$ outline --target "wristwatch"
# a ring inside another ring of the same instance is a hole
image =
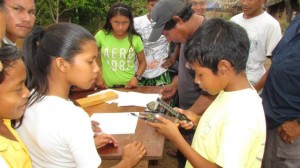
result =
[[[136,73],[135,72],[134,78],[135,77],[139,80],[137,81],[141,80],[142,77]]]

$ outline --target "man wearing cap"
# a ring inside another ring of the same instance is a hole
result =
[[[194,71],[185,65],[188,65],[186,60],[184,56],[184,51],[185,43],[193,34],[205,21],[204,17],[200,15],[195,14],[193,10],[189,7],[185,5],[185,0],[160,0],[154,7],[151,13],[151,17],[153,25],[153,29],[150,36],[148,40],[153,42],[157,40],[162,34],[167,38],[168,42],[172,42],[181,43],[181,47],[180,52],[178,70],[178,76],[174,77],[172,82],[170,85],[166,85],[161,92],[162,98],[168,100],[172,98],[178,89],[179,101],[179,105],[182,109],[191,111],[199,115],[203,113],[213,100],[212,97],[202,92],[198,85],[194,83]],[[194,132],[188,131],[188,132],[182,130],[183,135],[190,144],[192,140]],[[184,167],[186,159],[183,159],[181,154],[178,152],[178,167]]]

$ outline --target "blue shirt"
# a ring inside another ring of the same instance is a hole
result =
[[[272,64],[270,68],[268,76],[262,93],[263,103],[264,110],[266,115],[267,125],[268,128],[275,128],[279,126],[288,120],[292,120],[300,117],[300,31],[300,15],[297,15],[293,20],[290,25],[286,30],[285,34],[272,53]]]

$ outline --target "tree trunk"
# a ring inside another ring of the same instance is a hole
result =
[[[288,23],[290,23],[292,19],[293,13],[292,8],[291,10],[290,0],[286,0],[286,8],[287,18],[286,18]]]
[[[59,8],[60,0],[57,0],[56,3],[56,23],[60,22],[59,21]]]

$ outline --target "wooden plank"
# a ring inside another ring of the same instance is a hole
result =
[[[92,96],[79,99],[75,100],[76,103],[83,108],[84,108],[95,105],[103,103],[107,101],[113,100],[119,97],[118,96],[115,92],[114,92],[110,91],[108,92],[99,94]]]
[[[112,167],[118,163],[119,162],[121,161],[119,160],[102,160],[101,166],[98,168],[105,168]],[[135,166],[133,167],[136,168],[148,168],[149,166],[149,161],[147,160],[142,160]]]

